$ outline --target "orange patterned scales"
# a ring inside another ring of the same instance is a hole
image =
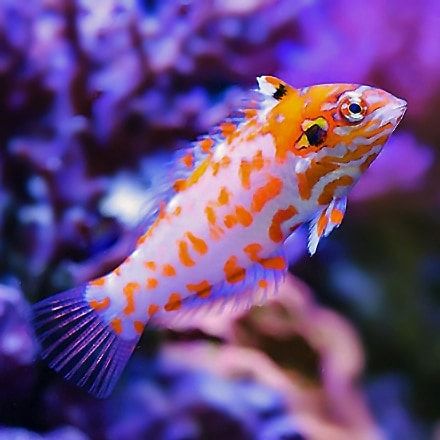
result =
[[[226,120],[214,132],[179,154],[176,160],[176,178],[169,182],[169,193],[165,200],[157,200],[157,216],[138,240],[137,248],[123,264],[110,273],[85,285],[49,298],[35,306],[36,327],[45,356],[53,368],[101,398],[109,394],[136,344],[144,326],[151,320],[158,322],[216,303],[250,304],[264,291],[275,288],[276,282],[286,272],[288,264],[283,255],[284,240],[302,224],[310,225],[309,250],[313,255],[320,240],[341,224],[345,213],[347,193],[377,156],[404,114],[407,103],[382,90],[353,84],[334,84],[295,89],[277,78],[265,76],[258,78],[259,89],[248,108],[243,109],[241,118]]]

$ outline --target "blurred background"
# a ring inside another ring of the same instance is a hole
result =
[[[440,206],[438,149],[440,145],[440,1],[397,0],[63,0],[0,0],[0,439],[156,439],[173,440],[224,439],[298,440],[307,439],[440,439]],[[99,401],[66,384],[37,360],[38,349],[30,323],[30,303],[113,269],[130,252],[141,208],[146,202],[158,165],[151,158],[172,150],[204,133],[238,107],[247,89],[256,87],[255,77],[262,74],[276,75],[297,87],[325,82],[360,82],[380,87],[408,101],[409,109],[397,132],[351,196],[343,226],[323,242],[313,259],[306,254],[301,235],[290,245],[291,273],[275,299],[242,315],[205,316],[168,330],[151,330],[145,335],[111,399]]]

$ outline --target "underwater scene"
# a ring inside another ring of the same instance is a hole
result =
[[[253,440],[401,440],[440,439],[440,122],[440,1],[434,0],[137,0],[0,0],[0,440]]]

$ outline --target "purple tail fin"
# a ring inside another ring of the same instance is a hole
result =
[[[116,335],[97,312],[90,307],[84,296],[86,286],[81,286],[48,298],[34,305],[34,322],[37,335],[42,348],[42,357],[47,360],[49,367],[60,373],[68,380],[85,389],[90,393],[100,398],[106,397],[110,394],[132,353],[137,341],[126,341]]]

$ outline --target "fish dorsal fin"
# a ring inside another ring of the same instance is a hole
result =
[[[346,197],[333,199],[332,201],[326,208],[318,212],[310,224],[310,229],[308,247],[311,256],[315,253],[320,240],[322,237],[326,237],[331,233],[333,229],[339,227],[345,214],[347,200]]]
[[[245,310],[255,305],[259,305],[272,295],[276,294],[279,283],[283,280],[287,272],[288,266],[283,247],[279,251],[247,268],[243,279],[236,283],[231,283],[225,280],[223,280],[210,288],[209,296],[205,295],[201,292],[185,299],[182,304],[182,308],[176,312],[169,312],[154,319],[154,322],[165,326],[178,321],[188,319],[196,315],[208,312],[223,312],[229,310],[237,311],[241,310]]]

